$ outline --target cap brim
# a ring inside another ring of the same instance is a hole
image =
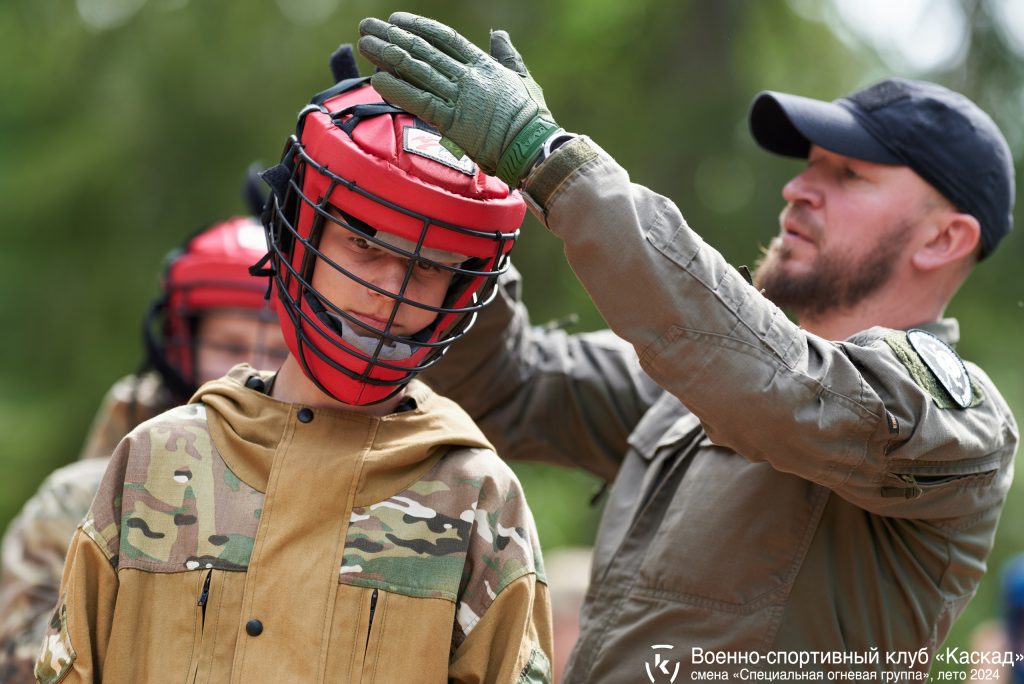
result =
[[[765,91],[756,96],[750,109],[749,124],[752,136],[759,145],[770,152],[789,157],[806,158],[813,144],[835,153],[871,162],[887,164],[904,164],[860,124],[852,111],[838,104],[784,93]]]

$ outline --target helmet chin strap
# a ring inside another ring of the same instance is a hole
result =
[[[335,313],[325,311],[324,315],[345,341],[367,354],[386,361],[401,361],[411,358],[415,350],[413,346],[405,343],[385,339],[381,345],[381,338],[375,335],[365,335],[361,334],[343,318]]]
[[[172,365],[167,359],[165,346],[154,329],[165,312],[167,304],[167,297],[163,295],[154,299],[150,305],[144,318],[143,327],[143,336],[146,359],[143,363],[143,368],[147,369],[151,368],[157,372],[165,385],[174,397],[175,403],[183,403],[194,394],[197,388],[183,377],[179,369]]]
[[[383,345],[380,345],[381,338],[367,330],[365,335],[360,332],[346,320],[335,312],[321,308],[316,312],[319,320],[341,337],[345,342],[355,347],[367,355],[386,361],[401,361],[411,358],[416,349],[410,344],[385,339]]]

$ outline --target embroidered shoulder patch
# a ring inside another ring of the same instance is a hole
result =
[[[970,378],[966,368],[960,358],[952,348],[936,336],[918,329],[907,332],[907,340],[953,399],[963,409],[971,405],[972,393]]]
[[[899,359],[909,370],[916,383],[926,389],[940,408],[967,408],[980,403],[980,390],[976,387],[958,354],[948,345],[937,337],[923,330],[914,329],[907,332],[890,335],[884,339]]]
[[[471,176],[475,175],[477,168],[475,163],[463,153],[460,157],[456,157],[449,148],[445,146],[441,136],[438,132],[414,126],[405,126],[403,133],[403,149],[407,152],[425,157],[450,167],[464,174]]]

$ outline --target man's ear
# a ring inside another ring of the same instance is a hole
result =
[[[980,225],[977,219],[971,215],[952,210],[944,215],[938,229],[929,241],[919,247],[912,257],[912,262],[915,267],[922,270],[933,270],[958,261],[972,254],[977,254],[980,241]]]

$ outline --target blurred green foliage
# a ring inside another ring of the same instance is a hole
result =
[[[781,186],[799,165],[758,151],[747,134],[745,113],[752,96],[765,88],[830,99],[889,72],[880,58],[839,23],[828,2],[723,0],[520,0],[506,3],[351,0],[8,0],[0,5],[0,201],[4,212],[0,258],[0,459],[0,529],[50,470],[73,458],[100,398],[114,379],[133,370],[141,358],[140,317],[156,289],[161,256],[202,224],[245,211],[240,189],[249,162],[275,163],[297,113],[313,94],[330,85],[327,56],[339,43],[355,41],[358,19],[399,9],[433,15],[485,46],[489,27],[509,30],[562,126],[589,134],[630,170],[634,180],[674,199],[693,226],[734,264],[751,264],[777,229]],[[1024,292],[1019,273],[1024,241],[1016,234],[971,278],[948,312],[962,319],[962,353],[985,368],[1022,416],[1021,339],[1024,334]],[[994,114],[1021,158],[1024,131],[1020,121],[1024,68],[991,11],[994,1],[962,0],[970,33],[948,36],[964,45],[961,57],[937,72],[902,74],[936,80],[967,93]],[[563,261],[559,244],[530,216],[515,259],[526,278],[525,295],[537,323],[577,312],[581,331],[603,323]],[[588,502],[599,485],[587,475],[529,465],[519,467],[547,549],[590,542],[598,513]],[[1024,546],[1024,497],[1018,484],[1005,512],[992,567]],[[996,607],[996,573],[991,573],[949,642],[964,645],[969,630]]]

